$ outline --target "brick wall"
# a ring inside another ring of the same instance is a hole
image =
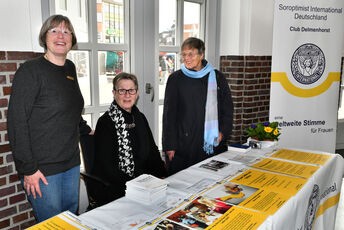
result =
[[[269,107],[270,91],[271,69],[271,56],[220,56],[220,71],[225,74],[231,90],[234,107],[234,122],[232,135],[229,141],[231,143],[245,143],[246,139],[244,129],[250,124],[260,121],[264,122],[269,120]]]
[[[11,86],[14,74],[20,64],[29,59],[42,55],[41,53],[23,52],[8,52],[0,51],[0,229],[9,229],[13,230],[26,228],[35,224],[35,221],[30,203],[27,200],[18,177],[13,160],[8,140],[6,120],[9,97],[11,90]]]

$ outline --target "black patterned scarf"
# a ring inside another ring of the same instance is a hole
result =
[[[129,133],[127,129],[127,125],[125,123],[122,111],[118,108],[118,106],[114,100],[110,106],[109,111],[108,109],[108,114],[115,124],[119,149],[118,148],[119,162],[119,166],[118,164],[119,169],[131,177],[135,176],[134,175],[134,168],[135,168],[133,156],[133,152],[131,144],[131,142],[128,137],[129,137]]]

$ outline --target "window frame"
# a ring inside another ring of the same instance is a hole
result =
[[[72,50],[79,51],[85,51],[89,52],[90,86],[90,96],[91,104],[84,107],[84,114],[90,114],[91,116],[92,124],[88,124],[94,128],[95,128],[97,121],[102,113],[108,110],[109,104],[100,104],[100,100],[99,93],[100,90],[98,77],[99,73],[98,64],[98,51],[120,51],[124,52],[124,62],[123,71],[130,72],[130,31],[129,4],[129,0],[123,0],[124,10],[124,43],[119,44],[105,43],[98,43],[97,18],[97,7],[98,1],[90,0],[86,0],[85,8],[86,6],[86,14],[88,30],[88,42],[79,42],[74,46]],[[51,15],[55,14],[56,11],[55,6],[55,0],[49,0],[49,5],[43,4],[44,0],[42,2],[42,11],[44,7],[49,9],[49,13],[44,15],[43,21],[44,20]],[[68,1],[74,1],[72,0],[67,0],[67,7],[68,5]]]

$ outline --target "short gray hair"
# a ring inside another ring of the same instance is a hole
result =
[[[185,48],[190,49],[196,49],[198,50],[198,54],[201,55],[205,53],[205,44],[201,39],[194,37],[189,37],[182,43],[181,50],[184,50]]]
[[[136,75],[130,73],[122,72],[118,74],[117,74],[115,78],[113,80],[113,90],[116,90],[117,85],[120,80],[132,80],[134,83],[137,90],[138,88],[138,81]]]

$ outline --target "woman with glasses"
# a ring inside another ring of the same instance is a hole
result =
[[[123,72],[117,75],[113,80],[113,90],[114,100],[107,111],[98,120],[95,131],[95,160],[92,172],[93,174],[110,183],[110,190],[97,189],[92,194],[98,204],[104,204],[114,200],[125,195],[126,182],[142,174],[150,174],[161,178],[166,176],[166,170],[158,149],[153,138],[149,125],[145,116],[139,110],[135,104],[139,94],[137,76]]]
[[[67,54],[77,41],[72,24],[67,17],[60,15],[53,15],[46,20],[42,26],[39,37],[40,44],[46,51],[44,55],[28,61],[21,65],[15,74],[9,103],[8,116],[8,134],[15,165],[28,198],[32,206],[36,218],[39,223],[66,210],[76,213],[78,208],[79,192],[80,154],[78,144],[79,126],[87,132],[91,130],[80,117],[84,105],[84,101],[79,88],[75,66],[70,60],[66,59]]]
[[[227,147],[226,143],[227,139],[231,133],[233,118],[233,105],[230,90],[227,82],[223,74],[219,71],[213,68],[211,64],[205,59],[205,45],[203,41],[197,38],[191,37],[183,42],[181,49],[181,55],[183,63],[181,69],[176,71],[169,76],[166,88],[164,102],[162,144],[165,152],[168,174],[173,174],[218,153],[226,151]]]

